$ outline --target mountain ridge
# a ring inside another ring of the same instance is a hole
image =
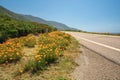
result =
[[[48,21],[44,19],[30,15],[19,14],[14,12],[7,9],[2,6],[0,6],[0,14],[8,15],[9,16],[18,20],[22,20],[27,21],[40,23],[50,25],[48,26],[52,26],[58,29],[59,30],[78,30],[70,27],[69,27],[66,25],[62,23],[55,21]]]

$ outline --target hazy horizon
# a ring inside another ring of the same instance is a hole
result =
[[[58,1],[54,0],[22,0],[18,1],[14,0],[10,1],[11,0],[0,0],[0,5],[14,12],[22,14],[31,15],[45,19],[45,20],[54,21],[60,22],[65,24],[69,26],[70,27],[76,28],[81,30],[93,32],[105,32],[116,33],[120,33],[120,4],[119,6],[120,0],[62,0]]]

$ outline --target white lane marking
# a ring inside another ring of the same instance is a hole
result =
[[[99,45],[104,47],[109,48],[113,50],[115,50],[119,52],[120,52],[120,49],[118,48],[117,48],[103,44],[96,42],[85,38],[79,37],[82,39],[89,42]]]

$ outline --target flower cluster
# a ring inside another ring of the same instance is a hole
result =
[[[23,55],[23,49],[25,46],[30,47],[34,47],[36,45],[38,46],[34,48],[36,49],[36,53],[34,53],[34,55],[30,57],[31,58],[27,61],[28,63],[24,65],[23,66],[23,71],[27,71],[32,70],[32,72],[39,70],[45,67],[49,64],[54,62],[59,58],[62,56],[63,56],[63,51],[67,49],[68,46],[71,42],[71,36],[62,32],[56,31],[57,32],[52,32],[48,34],[41,34],[37,37],[31,34],[27,36],[18,38],[10,39],[5,42],[2,44],[0,44],[0,63],[7,63],[13,61],[19,60]]]
[[[30,34],[28,36],[22,37],[20,38],[22,42],[21,43],[25,46],[30,48],[35,46],[36,44],[36,39],[34,35]]]
[[[2,44],[0,44],[0,63],[5,63],[6,62],[7,63],[13,61],[19,60],[22,56],[22,45],[20,41],[18,40],[20,39],[15,38],[17,39],[10,39],[4,43]]]
[[[0,65],[2,63],[6,63],[18,60],[22,57],[23,53],[23,50],[24,46],[30,47],[34,47],[36,44],[36,39],[34,35],[30,34],[27,36],[18,38],[10,39],[5,42],[1,44],[0,45]]]
[[[37,67],[39,70],[41,67],[45,67],[45,65],[55,62],[59,57],[63,55],[63,52],[67,47],[70,43],[70,37],[71,39],[70,35],[60,32],[56,31],[58,32],[52,32],[47,35],[43,34],[39,36],[39,40],[38,45],[37,54],[35,56],[35,63],[38,63],[36,64],[40,66],[38,66],[34,66],[35,70],[36,68]]]

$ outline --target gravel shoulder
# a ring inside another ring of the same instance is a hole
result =
[[[71,76],[73,77],[73,80],[75,79],[76,80],[120,80],[120,66],[106,59],[102,56],[101,56],[98,54],[83,46],[81,46],[82,52],[79,58],[76,59],[76,61],[80,66],[77,67],[73,72],[72,74],[71,72]]]

